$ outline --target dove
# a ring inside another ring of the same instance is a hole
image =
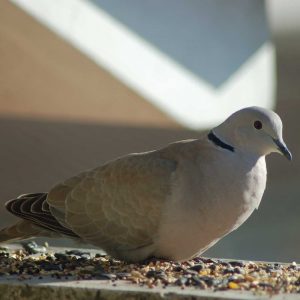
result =
[[[140,153],[134,153],[123,156],[90,170],[85,171],[54,186],[46,193],[25,194],[7,202],[6,207],[9,212],[21,218],[17,223],[0,231],[0,242],[7,242],[41,236],[56,236],[67,237],[99,247],[115,258],[131,262],[142,261],[149,258],[155,258],[179,261],[187,260],[201,254],[225,236],[243,224],[260,204],[266,185],[267,174],[265,156],[273,152],[278,152],[291,161],[292,156],[283,140],[281,119],[275,112],[259,107],[248,107],[233,113],[222,123],[197,139],[185,140],[172,143],[161,149]]]

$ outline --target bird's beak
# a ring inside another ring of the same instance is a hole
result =
[[[277,145],[279,152],[283,154],[288,160],[292,160],[292,155],[291,153],[284,142],[278,139],[275,139],[273,138],[274,143]]]

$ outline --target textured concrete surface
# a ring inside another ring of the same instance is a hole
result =
[[[62,272],[51,269],[45,269],[41,268],[39,275],[28,275],[31,273],[22,268],[28,268],[28,263],[32,265],[36,260],[36,266],[40,265],[38,261],[45,259],[40,257],[40,254],[34,254],[25,260],[22,256],[14,256],[16,260],[22,259],[24,263],[18,266],[22,270],[22,274],[16,275],[12,274],[8,275],[3,274],[3,262],[5,259],[2,249],[1,261],[0,292],[0,299],[32,300],[43,299],[53,300],[60,299],[64,300],[71,299],[171,299],[195,299],[205,299],[209,300],[216,299],[247,299],[251,300],[256,299],[261,300],[266,299],[270,299],[270,291],[277,289],[264,289],[252,288],[253,291],[227,290],[221,290],[213,291],[211,286],[209,289],[200,289],[198,285],[180,286],[175,286],[171,284],[165,287],[160,282],[157,286],[151,285],[151,288],[142,281],[138,284],[129,279],[125,280],[114,277],[114,280],[107,280],[107,277],[101,277],[89,279],[81,277],[80,281],[73,275],[58,275],[64,273],[66,274],[71,271],[63,270]],[[283,299],[290,300],[299,299],[299,294],[281,294],[272,294],[272,299],[278,300]],[[79,258],[74,257],[69,265],[75,266],[79,267],[75,274],[89,274],[79,272],[85,269],[83,264],[74,262]],[[20,245],[14,244],[8,246],[9,252],[13,255],[20,252]],[[61,248],[51,247],[47,249],[47,253],[59,253],[63,256],[63,252]],[[116,262],[111,264],[112,268],[111,273],[107,269],[105,274],[118,274],[118,267]],[[93,249],[89,249],[90,256],[93,256],[100,251]],[[136,265],[132,265],[132,270],[141,270],[142,266]],[[288,286],[296,275],[292,275],[289,282],[284,281],[284,285]],[[240,261],[234,263],[252,264],[256,264],[254,262]],[[257,266],[267,265],[265,262],[256,262]],[[223,264],[226,262],[232,265],[232,261],[221,260]],[[293,274],[295,269],[294,267],[289,271]],[[85,249],[76,249],[77,253]],[[281,267],[289,267],[292,265],[288,264]],[[89,266],[95,265],[91,260]],[[270,278],[275,274],[268,273]],[[221,261],[214,260],[217,265]],[[120,268],[124,270],[129,270],[123,267]],[[278,282],[281,282],[279,277],[277,277]],[[16,264],[14,259],[12,265]],[[268,263],[269,266],[275,263]],[[69,248],[65,250],[73,250]]]
[[[235,299],[252,300],[256,299],[261,300],[269,299],[276,300],[282,299],[289,300],[299,299],[299,295],[295,294],[283,295],[274,295],[271,299],[269,295],[255,295],[249,292],[229,291],[222,292],[204,291],[193,289],[184,290],[175,287],[165,289],[159,288],[150,289],[143,287],[133,286],[125,282],[121,283],[114,287],[109,281],[99,281],[95,280],[83,281],[56,281],[50,278],[41,281],[37,279],[25,282],[21,282],[14,279],[5,280],[0,280],[0,291],[1,299],[22,300],[37,300],[41,299],[56,300],[58,299],[63,300],[71,299],[92,300],[112,299],[116,300],[127,299],[146,299],[150,300],[163,299],[174,300],[178,299],[191,300],[200,300]]]

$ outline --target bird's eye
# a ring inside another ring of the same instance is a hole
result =
[[[262,129],[262,122],[257,120],[257,121],[254,122],[254,127],[258,130]]]

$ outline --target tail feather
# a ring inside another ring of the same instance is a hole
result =
[[[21,240],[32,238],[37,236],[52,237],[53,237],[54,233],[48,231],[43,229],[36,226],[31,222],[26,220],[21,220],[11,226],[9,226],[0,230],[0,243],[8,243]]]
[[[21,195],[15,199],[9,200],[5,205],[6,209],[11,213],[25,220],[28,220],[24,223],[28,227],[25,229],[29,232],[36,232],[38,229],[40,232],[53,232],[57,235],[61,234],[66,235],[73,238],[78,238],[78,235],[71,230],[65,223],[62,216],[59,216],[57,219],[52,213],[53,211],[47,201],[47,193],[32,193],[30,194],[25,194]],[[12,230],[17,231],[17,227],[12,226]],[[56,211],[56,216],[59,213]],[[48,237],[50,233],[48,233]]]

